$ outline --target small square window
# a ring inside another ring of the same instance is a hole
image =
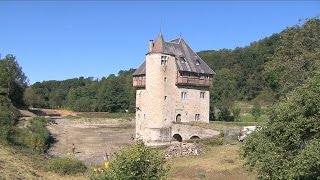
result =
[[[164,96],[164,100],[167,100],[167,96]]]

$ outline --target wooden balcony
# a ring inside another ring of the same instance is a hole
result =
[[[133,87],[138,88],[145,88],[146,81],[146,77],[144,76],[137,76],[133,77]]]
[[[176,79],[176,85],[181,86],[189,86],[206,87],[210,87],[212,84],[212,75],[208,76],[182,76],[178,75]]]

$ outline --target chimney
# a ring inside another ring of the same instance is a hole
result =
[[[154,45],[153,40],[149,40],[149,52],[152,52]]]

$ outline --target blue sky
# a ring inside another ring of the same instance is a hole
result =
[[[143,61],[148,48],[148,41],[157,37],[161,27],[165,40],[177,38],[180,34],[195,51],[242,47],[248,45],[252,42],[282,31],[285,28],[299,23],[299,19],[309,18],[320,15],[320,2],[314,1],[284,1],[280,2],[274,1],[259,2],[249,1],[202,1],[198,2],[192,1],[160,1],[156,2],[140,1],[131,2],[127,1],[114,2],[110,1],[50,1],[46,2],[36,1],[25,2],[21,1],[5,2],[0,1],[0,53],[2,57],[9,53],[14,54],[28,77],[31,84],[38,81],[49,80],[60,80],[82,76],[100,78],[119,71],[138,67]]]

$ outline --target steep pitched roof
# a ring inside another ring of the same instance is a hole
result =
[[[151,52],[148,52],[148,54],[153,53],[161,53],[171,55],[176,57],[176,61],[177,69],[180,71],[192,72],[196,73],[209,74],[215,74],[215,73],[201,58],[201,57],[196,54],[184,40],[183,38],[180,38],[172,40],[168,42],[165,42],[163,37],[161,33],[160,32],[157,39],[154,44],[153,48]],[[134,76],[141,75],[145,75],[145,61],[133,74]]]
[[[134,71],[135,72],[131,75],[135,76],[144,75],[146,74],[146,62],[145,60],[141,66],[140,64],[140,67]]]

